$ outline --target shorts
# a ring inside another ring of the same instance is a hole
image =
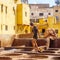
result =
[[[32,37],[37,40],[38,37],[35,35]]]

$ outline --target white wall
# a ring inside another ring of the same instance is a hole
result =
[[[48,13],[51,13],[51,16],[53,16],[53,8],[40,8],[34,7],[36,8],[32,7],[31,6],[30,13],[31,11],[30,15],[30,19],[34,19],[35,18],[36,19],[44,17],[46,18],[48,15]],[[39,13],[43,13],[44,15],[43,16],[39,16]],[[34,15],[31,15],[31,13],[34,13]]]

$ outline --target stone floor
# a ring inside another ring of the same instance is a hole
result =
[[[21,49],[17,49],[5,50],[3,48],[1,49],[0,50],[0,60],[60,60],[60,49],[56,48],[54,50],[54,48],[46,50],[42,52],[29,51],[21,51]]]

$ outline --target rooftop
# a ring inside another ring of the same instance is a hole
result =
[[[38,6],[40,8],[49,8],[49,4],[28,4],[31,6],[29,7],[36,6],[34,7]]]

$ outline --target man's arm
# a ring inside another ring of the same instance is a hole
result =
[[[44,38],[46,38],[50,35],[48,31],[46,30],[44,34]]]

